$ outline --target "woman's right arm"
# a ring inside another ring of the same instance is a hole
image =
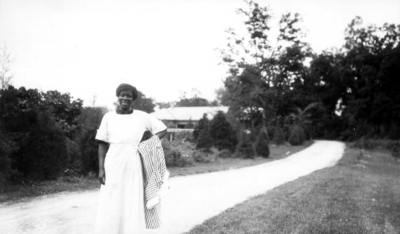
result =
[[[107,150],[107,144],[100,142],[102,143],[99,143],[98,153],[99,161],[99,172],[98,176],[99,180],[102,185],[105,185],[105,174],[104,163]]]

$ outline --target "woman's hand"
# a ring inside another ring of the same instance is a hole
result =
[[[100,183],[103,185],[105,185],[105,173],[104,169],[100,169],[102,170],[99,170],[98,178]]]

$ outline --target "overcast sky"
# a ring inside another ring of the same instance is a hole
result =
[[[91,105],[92,98],[97,95],[96,104],[110,106],[116,100],[115,89],[123,81],[135,86],[147,96],[160,102],[177,101],[183,91],[190,94],[193,88],[199,90],[204,98],[211,100],[215,98],[215,90],[223,85],[222,81],[226,76],[227,68],[218,64],[221,60],[216,48],[223,48],[226,43],[225,29],[243,27],[243,18],[235,13],[237,8],[245,8],[246,4],[240,0],[88,0],[0,0],[0,46],[6,44],[13,58],[11,69],[14,76],[13,85],[17,87],[37,88],[42,91],[53,90],[68,92],[75,98],[82,98],[86,105]],[[297,12],[301,14],[307,34],[306,41],[310,43],[314,51],[318,52],[331,47],[343,46],[344,30],[355,16],[361,16],[366,24],[381,25],[386,22],[400,24],[400,0],[259,0],[260,5],[269,6],[276,19],[286,12]]]

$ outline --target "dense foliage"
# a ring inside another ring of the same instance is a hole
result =
[[[12,86],[8,86],[7,89],[0,90],[0,115],[1,135],[5,137],[5,140],[1,147],[5,153],[0,156],[6,163],[4,174],[14,178],[27,178],[37,180],[50,179],[54,179],[61,175],[68,165],[69,160],[68,141],[74,138],[78,124],[77,119],[81,112],[82,104],[81,100],[72,100],[69,94],[61,94],[56,91],[50,91],[46,93],[39,92],[33,89],[27,90],[23,87],[16,89]]]
[[[313,53],[309,45],[303,42],[303,32],[299,24],[302,18],[297,14],[284,14],[277,25],[278,33],[276,40],[272,40],[273,28],[270,24],[271,14],[269,8],[263,7],[252,1],[248,1],[248,9],[238,11],[245,19],[247,34],[241,35],[232,29],[228,30],[228,47],[221,50],[222,59],[229,67],[229,75],[224,82],[225,87],[217,91],[219,100],[230,105],[230,111],[241,127],[257,133],[262,128],[272,129],[273,140],[277,145],[288,141],[293,144],[300,144],[306,139],[324,138],[329,139],[354,140],[362,137],[386,139],[400,139],[400,43],[400,25],[386,24],[380,27],[373,25],[363,27],[361,18],[357,17],[351,22],[345,32],[345,45],[340,49],[325,51],[320,54]],[[307,65],[306,60],[311,62]]]
[[[265,129],[261,129],[259,133],[255,142],[255,151],[259,157],[260,156],[261,156],[265,158],[268,158],[270,154],[269,143],[268,133],[265,131],[268,131],[264,128]]]
[[[15,181],[32,180],[52,180],[62,176],[79,176],[98,172],[98,146],[95,140],[96,132],[107,109],[98,107],[82,107],[83,101],[79,99],[74,99],[67,93],[61,93],[57,91],[40,92],[35,89],[26,89],[22,87],[17,89],[10,85],[0,91],[0,171],[1,181],[11,179]],[[139,91],[139,98],[134,102],[136,108],[149,112],[153,110],[154,104],[151,99],[147,98]]]
[[[221,111],[219,111],[210,122],[209,127],[209,132],[214,146],[219,150],[228,149],[234,152],[234,148],[236,143],[236,135],[231,125],[227,120],[224,113]]]

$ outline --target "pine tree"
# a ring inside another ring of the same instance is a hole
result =
[[[291,132],[290,136],[288,140],[291,145],[302,145],[305,139],[305,136],[304,131],[300,126],[296,125],[291,128]]]
[[[263,128],[259,133],[256,140],[255,146],[256,154],[265,158],[268,158],[270,153],[269,144],[269,140],[267,132],[267,130]]]
[[[251,142],[249,134],[242,130],[240,136],[239,143],[236,147],[236,153],[239,157],[250,158],[254,158],[256,155],[256,153]]]
[[[204,123],[206,123],[199,133],[199,134],[196,147],[198,149],[202,149],[206,150],[206,151],[210,149],[213,143],[209,133],[209,125],[208,121]]]
[[[285,136],[283,131],[278,125],[275,129],[273,138],[273,142],[277,145],[279,145],[284,144],[285,140]]]
[[[205,126],[208,126],[209,122],[208,117],[207,119],[207,114],[203,114],[203,117],[200,119],[193,132],[193,138],[196,140],[198,140],[200,133]]]
[[[233,129],[229,122],[227,120],[223,112],[219,111],[214,117],[210,124],[209,132],[214,144],[218,149],[219,150],[228,149],[232,151],[234,150],[234,145],[233,138],[235,137]]]

